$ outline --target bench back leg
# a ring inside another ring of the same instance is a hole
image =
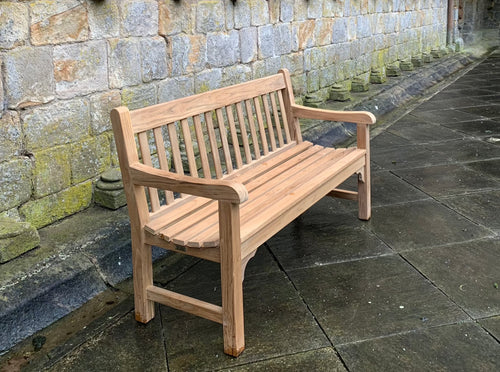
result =
[[[237,357],[245,348],[244,336],[243,294],[242,281],[242,268],[240,242],[240,230],[239,205],[228,202],[219,202],[219,211],[221,270],[222,303],[223,321],[224,353]]]
[[[133,275],[135,314],[135,319],[142,323],[146,323],[154,318],[154,302],[147,299],[147,288],[153,285],[152,258],[152,247],[142,242],[140,238],[134,237],[132,234],[132,253]]]
[[[358,174],[358,206],[359,210],[358,215],[359,219],[364,220],[369,220],[371,216],[371,185],[370,162],[370,153],[369,130],[368,125],[364,124],[358,124],[357,133],[357,147],[366,150],[365,161],[365,166],[364,166],[361,174]]]

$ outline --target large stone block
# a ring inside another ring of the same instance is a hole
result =
[[[62,98],[70,98],[78,95],[82,95],[97,91],[107,90],[108,86],[108,71],[106,47],[105,41],[93,41],[85,43],[60,45],[54,48],[54,74],[56,85],[56,93]]]
[[[234,5],[234,28],[239,29],[251,26],[251,11],[249,2],[245,1],[237,1]]]
[[[89,35],[89,29],[87,11],[84,3],[77,6],[61,12],[57,12],[61,9],[56,7],[51,9],[58,13],[46,12],[42,12],[45,16],[36,23],[37,18],[32,18],[32,23],[30,28],[31,34],[31,41],[33,45],[57,44],[66,42],[83,41],[87,40]],[[34,3],[32,8],[42,6],[51,1],[43,1]],[[65,4],[61,4],[63,7]]]
[[[264,26],[258,27],[258,49],[259,59],[263,59],[275,56],[275,46],[274,33],[274,29],[272,25],[266,25]]]
[[[95,135],[111,130],[110,112],[112,109],[121,105],[121,96],[119,91],[109,91],[96,94],[90,97],[90,123],[92,134]]]
[[[88,136],[90,125],[89,103],[87,99],[81,98],[68,101],[62,101],[46,106],[33,109],[22,117],[27,149],[31,151],[77,141]]]
[[[314,45],[314,36],[315,22],[312,20],[308,20],[306,21],[302,21],[294,24],[294,28],[296,28],[296,33],[298,41],[298,50],[301,50],[315,46]]]
[[[160,35],[168,36],[180,33],[182,32],[187,33],[191,32],[194,27],[195,19],[195,14],[194,14],[196,7],[192,7],[196,2],[190,1],[161,0],[159,3],[159,31]]]
[[[274,27],[273,33],[274,35],[274,51],[276,55],[280,55],[289,54],[291,51],[292,45],[292,41],[291,24],[279,24]]]
[[[70,158],[72,181],[74,184],[79,183],[91,178],[94,178],[105,170],[110,167],[111,162],[110,157],[110,143],[107,135],[103,134],[103,135],[79,142],[71,145],[72,156]]]
[[[27,157],[17,157],[10,161],[6,162],[0,163],[0,174],[2,175],[0,178],[0,211],[4,211],[13,208],[26,201],[31,197],[32,189],[32,183],[31,179],[32,171],[32,161]]]
[[[122,1],[119,1],[119,5],[121,12],[121,27],[123,36],[153,36],[158,34],[158,1],[152,0],[126,0]]]
[[[280,18],[281,22],[289,22],[293,21],[294,12],[293,11],[293,6],[294,0],[282,0],[280,3]]]
[[[28,38],[29,32],[28,9],[25,4],[19,4],[11,2],[0,2],[0,48],[4,48],[9,49],[25,43]]]
[[[264,60],[260,60],[255,62],[252,67],[253,69],[253,77],[258,78],[276,74],[281,67],[281,56],[275,56],[277,57],[268,58]]]
[[[4,217],[0,217],[0,263],[4,263],[38,246],[40,242],[40,238],[36,229],[28,223],[24,222],[19,222],[9,218]]]
[[[332,42],[335,43],[340,43],[347,42],[348,40],[347,20],[344,18],[335,18],[332,27]]]
[[[91,39],[95,39],[114,38],[120,36],[120,23],[119,0],[109,0],[105,1],[92,1],[88,2],[88,20]]]
[[[54,91],[53,66],[51,50],[47,47],[36,48],[28,47],[21,47],[8,52],[4,56],[6,98],[8,107],[13,108],[25,107],[30,105],[44,103],[48,102],[54,98]]]
[[[219,67],[215,69],[208,69],[202,72],[195,77],[194,85],[195,87],[195,93],[199,93],[208,91],[216,89],[221,87],[222,79],[222,71]]]
[[[40,198],[58,192],[70,186],[71,184],[71,168],[70,164],[72,156],[71,145],[63,145],[40,151],[34,153],[35,166],[34,171],[34,198]]]
[[[141,40],[142,72],[143,82],[149,82],[153,80],[164,79],[167,75],[167,48],[165,40],[161,37],[156,37],[152,38],[146,38]]]
[[[39,228],[50,224],[86,208],[90,205],[92,198],[92,181],[87,181],[55,194],[50,195],[43,198],[30,201],[21,206],[19,210],[25,221],[31,223],[34,227]]]
[[[131,85],[137,85],[142,83],[140,45],[139,39],[109,39],[108,44],[109,72],[109,83],[111,88],[120,88]]]
[[[201,71],[206,67],[207,53],[207,44],[205,35],[177,35],[170,38],[172,73],[173,76],[183,75],[192,72],[197,72]]]
[[[308,4],[307,9],[307,17],[311,19],[318,19],[322,17],[323,9],[323,1],[308,1],[307,4]]]
[[[281,56],[281,64],[283,68],[287,68],[290,72],[293,75],[298,74],[302,74],[302,73],[304,69],[304,63],[303,52],[299,52],[297,53],[293,53]]]
[[[122,105],[127,106],[131,110],[141,108],[152,105],[157,103],[157,90],[155,85],[150,84],[148,85],[141,85],[136,87],[126,88],[122,89]]]
[[[316,70],[322,68],[325,64],[325,49],[317,47],[319,48],[312,48],[304,50],[304,70],[307,71]]]
[[[332,43],[332,32],[334,21],[333,19],[327,19],[321,19],[316,21],[314,34],[315,42],[316,46],[320,46],[329,45]]]
[[[193,77],[174,77],[176,78],[167,79],[159,83],[158,94],[159,102],[165,102],[188,96],[194,94],[194,81]]]
[[[196,12],[196,31],[200,33],[206,33],[220,31],[224,30],[225,26],[225,15],[224,2],[220,0],[202,0],[197,3]]]
[[[220,67],[232,65],[238,61],[240,55],[239,40],[239,36],[238,31],[234,30],[227,33],[208,34],[207,39],[207,61],[210,66],[215,67]]]
[[[235,65],[227,67],[223,70],[222,85],[227,86],[232,85],[251,80],[252,78],[252,71],[250,67],[246,65]]]
[[[22,139],[23,141],[21,126],[18,114],[13,111],[7,111],[0,119],[0,162],[8,160],[15,156],[19,155],[22,149]]]
[[[266,0],[248,0],[250,5],[251,25],[254,26],[261,26],[269,23],[269,9],[268,4]]]
[[[240,41],[240,50],[241,54],[240,57],[242,63],[248,63],[254,61],[257,57],[258,48],[257,45],[257,27],[248,27],[242,29],[239,31]]]

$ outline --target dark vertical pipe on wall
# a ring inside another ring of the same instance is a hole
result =
[[[454,41],[453,32],[454,34],[454,0],[448,0],[447,24],[447,37],[446,44],[449,45],[453,43]]]

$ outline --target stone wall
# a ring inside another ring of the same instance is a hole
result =
[[[106,0],[12,1],[0,2],[0,203],[0,214],[27,221],[39,228],[91,205],[93,184],[99,174],[117,164],[108,116],[110,109],[121,104],[136,108],[275,73],[283,66],[291,70],[297,95],[313,92],[326,98],[329,86],[339,82],[347,84],[354,77],[368,78],[371,67],[380,67],[444,45],[446,36],[446,0],[225,0],[161,0]]]

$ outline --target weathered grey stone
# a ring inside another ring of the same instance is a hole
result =
[[[273,26],[271,25],[266,25],[264,26],[258,27],[258,40],[259,54],[259,58],[263,59],[273,57],[275,53],[274,48],[275,50]]]
[[[423,66],[424,62],[422,56],[416,55],[411,57],[411,61],[414,67],[419,67]]]
[[[197,72],[201,71],[206,67],[207,53],[207,41],[205,35],[186,35],[185,34],[173,36],[170,41],[171,42],[172,64],[172,75],[174,76],[183,75],[192,72]]]
[[[209,69],[211,70],[206,70],[201,73],[195,77],[194,85],[195,87],[195,93],[199,93],[207,91],[216,89],[221,87],[222,75],[222,69]]]
[[[403,60],[399,63],[401,71],[412,71],[414,68],[413,63],[409,60]]]
[[[325,63],[325,59],[326,57],[324,48],[318,48],[312,48],[304,50],[304,70],[307,71],[316,70],[324,67]]]
[[[110,167],[110,145],[108,135],[100,135],[100,136],[76,143],[71,146],[72,155],[70,159],[72,179],[73,184],[79,183],[91,178]]]
[[[8,107],[13,108],[23,107],[35,104],[44,103],[48,102],[54,98],[54,78],[52,56],[51,50],[47,47],[34,48],[30,47],[21,47],[8,52],[4,55],[6,99]]]
[[[385,74],[382,69],[377,68],[373,68],[371,69],[370,78],[370,83],[375,84],[381,84],[385,82],[387,80]]]
[[[314,37],[316,46],[324,46],[332,44],[332,28],[335,20],[328,18],[325,19],[319,19],[315,22]]]
[[[60,45],[54,48],[54,74],[56,85],[56,93],[62,98],[70,98],[74,96],[87,94],[91,92],[104,90],[108,88],[108,71],[106,49],[106,45],[105,41],[92,41],[85,43]]]
[[[269,23],[269,11],[268,4],[266,0],[249,0],[250,7],[251,21],[251,26],[261,26]]]
[[[330,99],[336,101],[347,101],[351,99],[350,93],[348,89],[342,84],[335,84],[331,87],[330,92]]]
[[[89,111],[89,103],[87,99],[82,98],[68,101],[62,101],[46,106],[33,109],[22,117],[23,121],[27,149],[32,150],[36,150],[77,141],[89,135],[90,114]]]
[[[20,121],[17,113],[13,111],[7,111],[0,119],[0,162],[7,160],[12,159],[13,156],[19,155],[22,149],[22,134]]]
[[[292,31],[293,43],[296,43],[296,45],[292,45],[292,50],[301,50],[315,46],[314,39],[314,34],[315,24],[313,20],[306,20],[308,21],[294,22],[293,24]]]
[[[4,113],[4,109],[6,108],[5,101],[5,99],[3,85],[2,69],[0,69],[0,119],[1,119]]]
[[[365,38],[370,37],[373,33],[372,28],[371,17],[370,17],[366,15],[363,15],[356,17],[357,25],[357,37],[360,38]]]
[[[351,91],[354,92],[365,92],[369,90],[369,82],[364,79],[360,78],[356,78],[352,80],[351,85]]]
[[[164,102],[174,100],[178,98],[185,97],[194,94],[194,79],[191,77],[177,77],[175,78],[167,79],[159,83],[158,92],[158,102]]]
[[[254,63],[252,67],[253,71],[253,77],[256,78],[264,77],[269,75],[276,74],[281,67],[281,60],[280,56],[269,58],[264,59],[266,60],[259,60]]]
[[[110,0],[106,1],[94,1],[88,2],[88,19],[91,39],[111,38],[118,37],[120,33],[120,23],[119,0]]]
[[[322,10],[323,2],[321,1],[310,1],[308,2],[307,3],[307,17],[311,19],[318,19],[322,17]]]
[[[307,19],[307,12],[308,2],[304,1],[295,1],[293,2],[294,10],[294,21],[303,21]]]
[[[309,71],[307,74],[307,91],[310,92],[315,92],[319,90],[320,88],[320,75],[319,70],[312,70],[314,71]]]
[[[292,41],[291,26],[288,24],[279,24],[274,27],[273,33],[274,35],[274,53],[277,55],[283,55],[291,53]]]
[[[431,54],[429,53],[423,53],[423,55],[422,55],[424,63],[431,63],[433,60],[433,58]]]
[[[31,41],[33,45],[55,44],[60,43],[78,41],[84,41],[88,39],[89,34],[89,30],[87,12],[85,5],[81,4],[72,8],[62,11],[68,4],[62,4],[59,6],[50,7],[38,17],[32,18],[32,23],[30,28],[31,34]],[[35,6],[39,9],[51,1],[39,1]]]
[[[281,22],[291,22],[293,19],[294,14],[293,9],[293,5],[294,1],[292,0],[282,0],[280,3],[280,18]]]
[[[200,33],[204,33],[220,31],[224,30],[225,24],[225,15],[224,2],[220,1],[206,0],[202,0],[197,3],[196,12],[196,31]]]
[[[320,107],[320,105],[324,102],[322,98],[319,95],[310,93],[312,94],[308,94],[305,96],[303,104],[306,106],[316,108]]]
[[[4,48],[9,49],[25,43],[28,38],[29,25],[28,22],[28,10],[26,5],[12,2],[0,2],[0,48]]]
[[[123,1],[119,1],[119,5],[121,12],[121,22],[122,35],[127,36],[153,36],[158,34],[158,2],[153,0],[125,0]]]
[[[257,45],[257,28],[253,27],[242,28],[239,32],[240,42],[240,57],[242,63],[248,63],[253,61],[256,59],[258,50]]]
[[[31,20],[32,24],[41,22],[50,18],[51,16],[65,12],[82,4],[79,0],[54,1],[48,0],[36,0],[29,3]]]
[[[122,105],[126,106],[132,110],[152,105],[157,103],[157,90],[155,85],[150,84],[148,85],[141,85],[136,87],[126,88],[122,89]]]
[[[34,171],[34,177],[33,181],[34,185],[34,197],[39,198],[58,192],[70,186],[71,182],[71,168],[70,163],[73,155],[71,145],[63,145],[40,151],[34,153],[35,166]]]
[[[303,54],[304,53],[300,52],[298,53],[294,53],[281,56],[281,64],[283,68],[287,68],[290,72],[293,75],[298,74],[302,74],[302,73],[304,69],[304,63]]]
[[[164,79],[167,75],[167,47],[165,41],[162,37],[158,36],[153,38],[146,38],[141,40],[142,72],[142,77],[144,82],[149,82],[153,80]]]
[[[395,64],[391,64],[386,67],[386,76],[391,77],[396,77],[401,75],[401,70],[397,63],[393,63]]]
[[[240,29],[245,27],[249,27],[251,24],[251,13],[250,6],[249,2],[245,1],[236,1],[234,4],[234,29]]]
[[[32,189],[31,175],[33,166],[31,160],[27,157],[19,157],[7,162],[0,163],[0,173],[3,177],[0,177],[0,210],[4,211],[15,207],[26,201],[31,197]]]
[[[30,223],[37,228],[40,228],[79,211],[89,206],[92,198],[92,181],[79,184],[55,194],[52,194],[43,198],[29,201],[19,208],[20,215],[24,217],[26,221]]]
[[[140,54],[141,50],[139,40],[133,39],[110,39],[108,42],[109,68],[109,78],[110,88],[121,88],[130,85],[136,85],[142,83],[141,68],[141,61]]]
[[[36,229],[28,223],[24,222],[19,222],[9,218],[0,218],[0,263],[4,263],[38,246],[40,242],[40,238]]]
[[[232,65],[237,62],[240,55],[239,40],[239,36],[237,31],[233,30],[226,34],[219,33],[215,34],[209,34],[207,37],[207,62],[213,67],[220,67]]]
[[[108,91],[90,96],[90,123],[92,134],[97,135],[109,130],[111,130],[110,111],[114,108],[121,105],[121,96],[119,91]]]
[[[101,180],[105,182],[112,183],[122,181],[122,175],[120,169],[121,168],[112,168],[107,170],[101,174]]]
[[[194,14],[196,2],[190,1],[160,0],[159,3],[159,31],[160,35],[169,36],[183,32],[188,33],[194,28],[195,16]]]
[[[246,81],[252,80],[252,70],[249,66],[243,65],[236,65],[232,66],[229,66],[223,69],[222,86],[227,86],[237,84]]]
[[[127,203],[125,194],[123,188],[123,183],[121,189],[112,190],[102,189],[96,185],[96,189],[94,191],[94,202],[106,208],[110,209],[115,210],[126,205]]]

